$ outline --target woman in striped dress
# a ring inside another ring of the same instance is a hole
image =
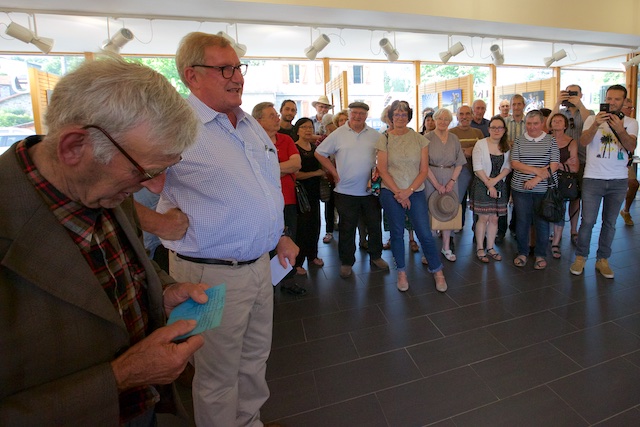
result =
[[[532,110],[526,114],[525,119],[526,132],[521,136],[516,138],[511,153],[511,165],[514,172],[511,184],[514,207],[516,214],[516,234],[518,249],[518,254],[513,263],[520,268],[526,265],[529,251],[529,230],[533,222],[536,236],[534,269],[540,270],[546,268],[546,261],[549,231],[549,223],[535,213],[537,206],[541,203],[548,186],[547,178],[552,174],[552,179],[556,181],[555,172],[559,166],[559,152],[557,144],[554,138],[543,131],[543,114],[538,110]]]

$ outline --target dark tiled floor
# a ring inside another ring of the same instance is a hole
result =
[[[352,279],[340,279],[336,240],[329,244],[319,243],[320,256],[326,261],[323,269],[312,268],[307,277],[294,279],[310,291],[305,297],[295,297],[275,292],[274,339],[267,375],[272,395],[261,411],[263,420],[291,427],[330,426],[416,426],[431,425],[443,427],[478,426],[640,426],[640,210],[635,202],[632,212],[639,225],[627,228],[619,217],[610,263],[617,277],[609,281],[594,271],[597,236],[592,239],[592,254],[581,277],[569,274],[573,253],[567,226],[561,244],[562,260],[549,259],[546,271],[534,271],[532,258],[523,269],[512,265],[516,245],[511,235],[497,248],[505,259],[485,265],[477,261],[469,227],[455,237],[458,261],[444,265],[450,291],[443,295],[435,291],[432,277],[420,262],[420,254],[407,253],[410,290],[404,294],[397,291],[395,271],[371,271],[367,252],[359,249]],[[391,251],[385,251],[382,257],[392,264]]]

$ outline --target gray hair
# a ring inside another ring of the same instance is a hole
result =
[[[203,64],[205,59],[205,48],[213,46],[223,48],[231,46],[229,41],[223,37],[216,35],[200,32],[191,32],[182,38],[179,44],[175,59],[177,71],[183,83],[188,87],[190,87],[185,77],[185,69],[196,64]]]
[[[450,110],[449,110],[445,108],[441,108],[436,111],[433,116],[433,119],[436,120],[440,117],[444,115],[445,115],[448,117],[449,121],[452,121],[453,120],[453,116]]]
[[[263,113],[265,109],[269,108],[274,107],[274,103],[270,102],[261,102],[254,106],[254,107],[251,114],[256,120],[258,120],[262,119]]]
[[[531,119],[535,117],[538,117],[541,122],[545,122],[545,118],[543,112],[539,110],[530,110],[525,116],[525,121],[529,119]]]
[[[123,147],[127,145],[123,138],[126,133],[143,125],[147,128],[149,141],[164,155],[178,155],[195,142],[199,124],[198,120],[193,110],[164,77],[155,71],[141,64],[127,62],[115,56],[105,55],[96,60],[84,62],[79,68],[63,77],[57,84],[53,92],[45,117],[48,128],[46,140],[57,141],[64,128],[73,125],[77,126],[96,125],[106,129]],[[108,164],[117,150],[109,140],[97,130],[89,129],[93,143],[94,157],[99,163]]]

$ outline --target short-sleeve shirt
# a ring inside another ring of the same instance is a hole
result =
[[[560,158],[559,150],[556,141],[551,135],[544,133],[536,138],[532,138],[526,132],[521,136],[515,139],[511,152],[511,161],[517,161],[529,166],[538,167],[543,167],[547,166],[552,162],[559,162]],[[516,191],[522,192],[545,193],[548,186],[548,180],[541,180],[533,189],[529,190],[524,188],[524,183],[529,180],[535,177],[535,174],[519,171],[514,168],[513,177],[511,183],[511,188]],[[555,171],[552,178],[556,181]]]
[[[422,135],[409,128],[409,132],[403,135],[383,134],[378,140],[375,147],[377,150],[387,152],[387,169],[397,186],[402,189],[409,188],[419,173],[420,167],[422,149],[429,145],[429,141]],[[424,189],[424,183],[423,183],[413,191],[420,191]],[[382,188],[388,188],[383,181]]]
[[[622,146],[611,130],[607,123],[603,123],[599,127],[590,144],[586,146],[586,163],[585,167],[584,178],[588,178],[605,180],[618,179],[628,179],[628,153]],[[625,117],[623,124],[628,134],[637,136],[638,132],[638,123],[634,118]],[[585,121],[584,125],[585,129],[590,128],[594,122],[596,116],[590,116]]]
[[[347,124],[340,127],[329,135],[317,148],[316,152],[325,157],[335,154],[336,168],[341,180],[337,183],[334,191],[338,193],[353,196],[368,196],[367,184],[371,177],[371,170],[375,164],[375,145],[381,135],[372,128],[366,125],[363,130],[358,133],[353,130]]]
[[[276,133],[276,141],[275,145],[277,152],[279,164],[289,160],[292,155],[298,155],[299,153],[294,141],[287,135],[279,133]],[[295,174],[291,173],[280,177],[283,196],[285,205],[296,205],[295,186]]]

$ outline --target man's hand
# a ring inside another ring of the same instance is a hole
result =
[[[287,268],[287,264],[286,260],[289,260],[289,264],[294,267],[295,263],[295,260],[299,252],[299,248],[293,241],[290,237],[286,236],[282,236],[279,241],[276,248],[278,259],[283,268]]]
[[[608,123],[611,128],[611,129],[615,130],[618,134],[619,135],[625,130],[624,125],[624,120],[619,118],[616,114],[609,114]]]
[[[196,284],[184,282],[186,283],[175,283],[166,288],[163,300],[165,312],[167,317],[175,307],[190,298],[200,304],[204,304],[208,301],[208,297],[204,291],[211,286],[202,283]]]
[[[175,380],[184,369],[189,359],[204,343],[204,338],[199,335],[192,336],[178,344],[171,341],[177,337],[183,335],[194,329],[197,323],[193,320],[180,320],[173,324],[158,329],[144,339],[134,345],[111,363],[119,392],[138,386],[154,384],[168,384]]]
[[[160,238],[167,240],[180,240],[185,234],[189,225],[189,220],[186,214],[184,214],[179,208],[173,208],[162,214],[164,215],[163,228],[156,233]]]

